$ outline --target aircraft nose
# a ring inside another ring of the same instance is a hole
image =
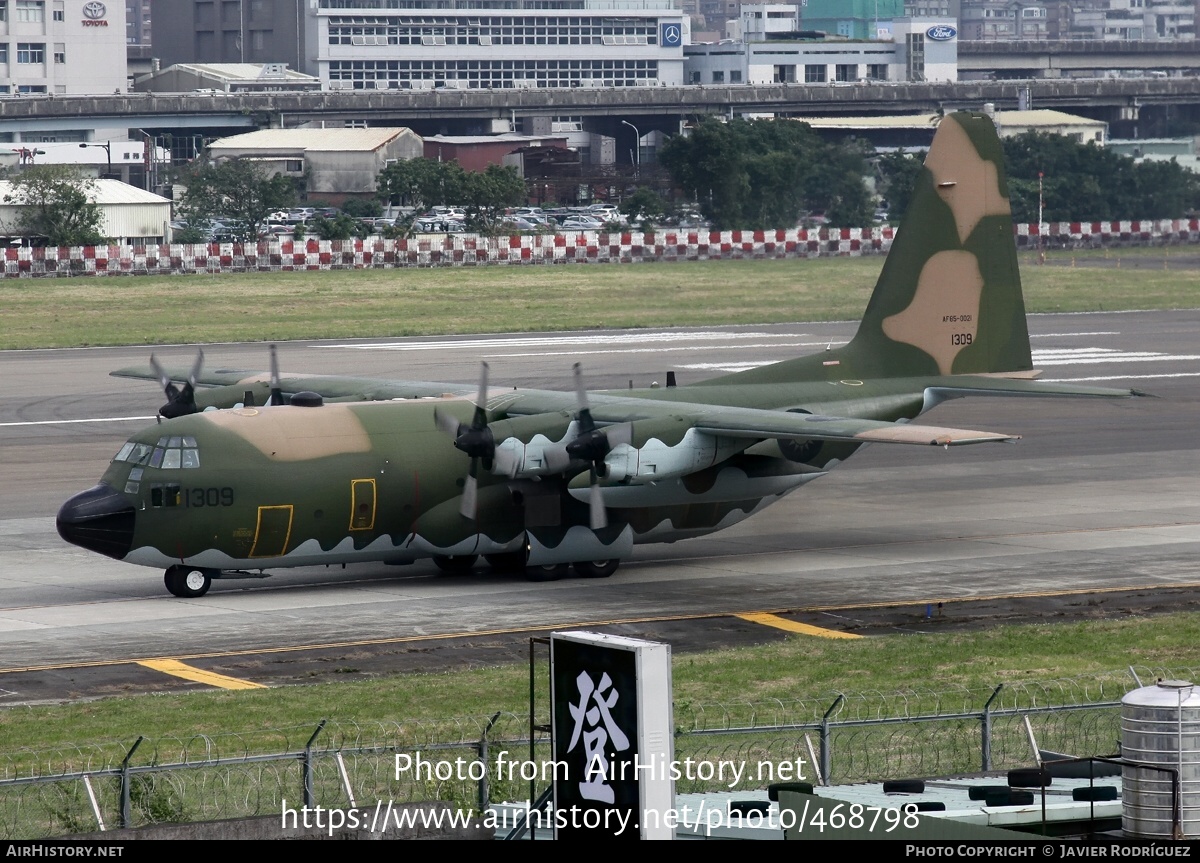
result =
[[[135,513],[133,504],[113,488],[104,484],[99,484],[74,496],[64,503],[57,516],[56,525],[59,535],[69,543],[121,560],[131,549],[134,529]]]

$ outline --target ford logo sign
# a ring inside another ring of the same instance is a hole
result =
[[[85,18],[95,20],[103,18],[106,14],[106,6],[97,0],[92,0],[84,5],[82,11]]]
[[[957,36],[957,31],[955,27],[948,25],[937,25],[929,28],[925,33],[931,40],[938,41],[948,41],[953,39]]]

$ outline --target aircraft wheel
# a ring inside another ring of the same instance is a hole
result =
[[[569,564],[563,563],[558,564],[533,566],[527,566],[525,570],[525,575],[527,580],[533,582],[545,582],[558,580],[564,577],[568,574],[570,568]]]
[[[504,574],[524,573],[527,554],[523,549],[522,551],[485,555],[485,559],[494,572]]]
[[[164,578],[165,585],[169,592],[177,597],[186,598],[197,598],[206,594],[211,585],[211,576],[208,570],[185,566],[173,566],[166,570]]]
[[[606,578],[611,576],[617,569],[620,563],[620,559],[608,559],[610,560],[582,561],[574,563],[574,569],[579,576],[585,578]]]
[[[437,555],[432,558],[435,565],[441,572],[452,575],[462,575],[470,572],[478,559],[478,555],[457,555],[451,556]]]

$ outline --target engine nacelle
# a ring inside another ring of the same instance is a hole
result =
[[[689,428],[678,443],[670,445],[652,436],[639,446],[620,443],[604,458],[607,471],[604,480],[605,485],[615,483],[640,484],[686,475],[712,466],[738,453],[753,441],[747,439],[721,438]]]

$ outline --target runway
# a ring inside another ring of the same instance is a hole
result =
[[[639,548],[612,578],[535,584],[478,570],[471,576],[447,579],[428,564],[283,570],[263,581],[218,581],[202,600],[178,600],[164,592],[161,571],[119,563],[62,543],[52,521],[63,499],[94,484],[126,436],[149,421],[164,398],[154,383],[111,379],[109,369],[147,361],[148,348],[0,352],[0,700],[0,704],[81,694],[69,669],[144,659],[373,642],[400,645],[445,633],[504,633],[607,621],[646,621],[702,642],[706,628],[752,632],[755,624],[723,616],[765,610],[840,626],[830,609],[895,603],[915,611],[938,601],[1071,591],[1159,589],[1200,584],[1200,445],[1200,310],[1030,316],[1035,362],[1047,380],[1073,380],[1148,391],[1158,397],[1123,401],[968,399],[943,404],[920,421],[1020,434],[1019,443],[949,449],[875,446],[746,522],[711,537]],[[840,344],[853,334],[853,323],[663,331],[619,331],[391,340],[286,343],[279,347],[283,370],[447,381],[473,393],[480,359],[490,362],[492,384],[569,389],[571,363],[582,362],[590,389],[648,385],[673,369],[683,383]],[[205,345],[207,367],[266,368],[265,345]],[[167,365],[189,365],[194,347],[155,348]]]

